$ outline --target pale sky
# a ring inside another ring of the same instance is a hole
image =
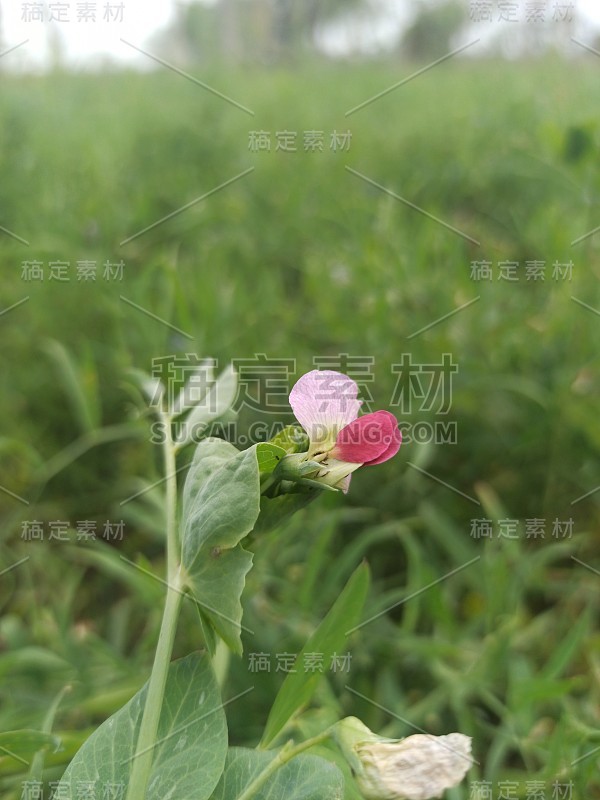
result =
[[[2,53],[28,40],[14,51],[4,55],[3,69],[44,68],[52,36],[60,39],[68,64],[74,68],[91,68],[107,60],[123,64],[134,64],[142,69],[155,68],[155,63],[120,40],[124,39],[134,45],[147,49],[150,37],[172,20],[178,0],[51,0],[28,2],[21,0],[0,0]],[[344,53],[351,45],[367,52],[392,42],[408,17],[405,0],[385,0],[390,11],[386,17],[362,19],[360,24],[341,25],[320,37],[320,45],[331,54]],[[600,27],[600,0],[572,0],[578,25],[576,34],[582,37]],[[496,22],[474,26],[474,35],[488,35],[502,23]],[[547,14],[545,25],[562,24],[552,21],[553,10],[559,0],[546,0]],[[89,19],[86,23],[77,17],[87,11]],[[476,6],[475,0],[464,0],[468,8]],[[493,0],[493,14],[497,17],[498,1]],[[521,0],[521,18],[527,0]],[[62,21],[50,18],[62,15]]]

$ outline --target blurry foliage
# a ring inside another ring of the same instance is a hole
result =
[[[403,0],[398,9],[387,0],[219,0],[213,3],[189,2],[177,4],[172,22],[152,38],[151,50],[180,66],[227,64],[301,66],[307,56],[318,57],[329,51],[326,42],[346,60],[379,48],[379,55],[405,62],[427,63],[442,58],[469,39],[474,43],[477,27],[469,10],[477,5],[461,0]],[[543,8],[545,24],[507,24],[491,25],[474,53],[513,58],[543,57],[549,53],[569,54],[573,49],[572,37],[576,34],[575,15],[556,3],[554,9]],[[396,42],[387,34],[385,43],[378,45],[376,32],[388,29],[395,32]],[[395,18],[397,9],[402,11],[402,23]],[[529,4],[527,13],[537,13],[533,5]],[[525,11],[521,2],[521,20]]]
[[[5,78],[0,105],[1,224],[31,243],[0,237],[4,309],[29,295],[28,302],[2,316],[0,486],[30,502],[28,506],[2,491],[0,570],[27,556],[28,562],[2,576],[0,595],[0,729],[39,728],[59,691],[69,684],[51,727],[63,740],[63,751],[45,754],[45,780],[54,780],[92,729],[133,695],[148,674],[164,587],[122,559],[121,555],[160,576],[162,489],[160,460],[149,440],[148,419],[126,376],[130,366],[150,370],[153,357],[193,352],[227,362],[259,353],[297,360],[297,374],[313,367],[313,356],[374,355],[373,407],[388,408],[396,381],[391,368],[407,352],[415,363],[435,363],[448,352],[458,364],[450,417],[458,422],[457,445],[405,444],[395,461],[355,475],[348,497],[323,497],[281,529],[255,538],[255,564],[245,594],[245,657],[231,662],[226,695],[256,687],[228,710],[232,744],[255,745],[283,676],[277,669],[250,675],[250,652],[299,652],[357,564],[366,557],[375,578],[365,618],[380,615],[349,638],[350,674],[327,672],[312,710],[297,723],[311,732],[339,713],[359,715],[371,728],[398,737],[410,730],[394,713],[435,734],[457,729],[474,737],[477,779],[574,779],[578,798],[600,793],[595,748],[599,737],[598,576],[571,557],[597,567],[599,418],[598,316],[572,301],[571,295],[598,309],[599,237],[570,243],[599,224],[598,132],[587,111],[599,98],[597,63],[548,61],[533,64],[457,61],[412,82],[347,118],[344,112],[400,79],[396,65],[366,65],[361,69],[318,64],[291,73],[205,69],[201,79],[255,111],[253,118],[170,72]],[[546,519],[546,539],[473,539],[472,518]],[[249,130],[298,130],[298,152],[250,152]],[[77,520],[126,519],[123,541],[77,542]],[[21,540],[22,522],[37,519],[70,521],[69,542]],[[346,164],[481,242],[475,245],[345,171]],[[251,166],[254,172],[125,245],[121,241]],[[18,798],[23,764],[1,757],[0,788],[7,800]],[[201,645],[196,610],[184,607],[177,654]],[[326,138],[333,129],[352,131],[350,152],[331,152]],[[302,130],[325,130],[324,152],[303,152]],[[494,281],[471,281],[470,261],[487,259],[494,265]],[[98,260],[96,282],[76,281],[74,264],[81,259]],[[545,282],[525,281],[522,266],[530,259],[547,261]],[[41,260],[47,273],[41,283],[20,278],[23,260]],[[520,282],[497,281],[497,262],[520,261]],[[70,282],[48,281],[49,261],[70,261]],[[120,300],[120,294],[194,337],[193,342]],[[572,538],[551,537],[555,517],[575,519]],[[124,260],[123,281],[103,280],[102,263]],[[573,261],[572,282],[552,280],[552,264]],[[415,337],[407,337],[477,296],[479,301]],[[408,465],[408,461],[477,500],[478,506]],[[402,422],[436,420],[415,406]],[[424,592],[423,588],[477,557],[472,564]],[[248,432],[256,415],[244,411],[241,432]],[[345,689],[346,685],[389,710],[389,714]],[[453,800],[467,800],[467,785],[452,793]],[[292,422],[280,412],[267,421]]]
[[[174,21],[154,37],[154,44],[165,57],[187,64],[224,62],[228,63],[249,62],[263,64],[275,61],[288,62],[295,60],[313,46],[316,32],[322,25],[344,17],[358,9],[377,8],[381,0],[304,0],[300,3],[289,0],[221,0],[214,4],[190,3],[177,5]]]
[[[434,60],[448,53],[456,46],[455,41],[456,37],[469,22],[468,7],[462,0],[450,0],[439,4],[431,5],[427,3],[419,2],[413,4],[416,10],[415,17],[403,35],[400,47],[402,55],[412,59]]]

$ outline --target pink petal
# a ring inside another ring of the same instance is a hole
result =
[[[344,427],[338,435],[331,456],[342,461],[370,465],[381,463],[392,457],[398,452],[401,442],[401,435],[396,418],[389,412],[383,410],[361,416]]]
[[[341,373],[329,370],[312,370],[301,377],[291,390],[289,400],[296,417],[308,434],[311,442],[319,442],[335,436],[337,432],[357,417],[361,403],[357,398],[358,386],[352,379]]]
[[[374,412],[386,416],[388,420],[388,429],[387,440],[389,443],[387,449],[382,452],[376,459],[366,463],[366,465],[374,465],[385,462],[397,454],[400,448],[402,441],[402,433],[398,426],[398,422],[394,415],[386,411]]]

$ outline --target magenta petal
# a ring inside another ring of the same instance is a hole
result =
[[[387,448],[376,458],[370,462],[366,462],[366,465],[374,465],[385,462],[395,456],[399,450],[402,442],[402,433],[398,426],[398,422],[394,415],[386,411],[375,412],[387,416],[388,422],[388,431],[386,437],[389,443]]]
[[[312,370],[301,377],[292,389],[289,398],[291,406],[296,417],[308,434],[311,442],[326,441],[331,434],[336,435],[339,430],[357,417],[361,403],[357,398],[358,386],[352,379],[341,373],[329,370]]]
[[[385,461],[397,453],[401,443],[401,433],[398,427],[396,418],[388,411],[379,411],[362,416],[345,426],[338,434],[335,446],[331,454],[334,458],[347,462],[373,465]]]

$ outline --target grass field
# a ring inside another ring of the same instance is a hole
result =
[[[484,781],[504,797],[599,798],[600,674],[597,465],[600,448],[598,338],[600,235],[573,242],[600,224],[599,64],[585,60],[506,63],[463,60],[442,65],[345,117],[345,113],[411,73],[410,65],[315,65],[294,71],[214,72],[201,80],[254,112],[254,116],[172,72],[3,76],[0,103],[0,225],[30,244],[0,233],[2,288],[0,315],[3,434],[0,443],[1,559],[5,568],[26,557],[29,561],[2,576],[0,591],[0,730],[39,727],[58,692],[69,684],[54,723],[65,748],[45,758],[44,781],[57,781],[72,755],[95,726],[123,704],[147,678],[160,618],[162,587],[123,562],[121,555],[161,575],[162,486],[120,505],[162,476],[160,459],[128,378],[130,367],[151,371],[153,358],[190,353],[214,357],[222,367],[234,359],[296,359],[287,386],[321,359],[351,356],[349,372],[366,364],[374,408],[390,408],[405,426],[405,441],[396,460],[356,475],[348,497],[324,496],[284,527],[254,541],[255,565],[245,588],[245,657],[230,661],[225,696],[256,688],[227,710],[232,743],[255,745],[282,677],[275,654],[298,652],[357,564],[366,557],[375,579],[364,618],[378,617],[352,635],[350,671],[328,672],[313,708],[298,723],[311,732],[341,714],[353,714],[387,736],[458,731],[473,736],[476,764],[467,783],[447,794],[453,800],[486,797]],[[410,406],[398,406],[398,364],[439,365],[446,353],[456,366],[448,408],[413,397]],[[77,541],[78,521],[122,520],[123,539]],[[18,799],[27,769],[13,759],[0,757],[0,794]],[[186,609],[175,649],[183,654],[202,644],[194,610]],[[244,408],[237,433],[251,437],[256,421],[291,421],[290,413],[267,414]],[[277,131],[297,132],[296,152],[277,151]],[[305,152],[304,132],[323,131],[323,151]],[[329,148],[332,131],[352,133],[348,151]],[[77,280],[77,262],[96,262],[96,280]],[[252,131],[268,132],[271,150],[253,151]],[[455,422],[456,443],[425,434]],[[270,672],[251,669],[255,653],[272,654]],[[103,274],[103,264],[122,262],[122,278]],[[259,361],[260,404],[270,364]],[[32,521],[40,522],[44,539],[27,540]],[[66,520],[68,542],[49,537]],[[493,280],[472,276],[486,261]],[[191,202],[251,169],[202,201]],[[190,208],[153,225],[190,202]]]

